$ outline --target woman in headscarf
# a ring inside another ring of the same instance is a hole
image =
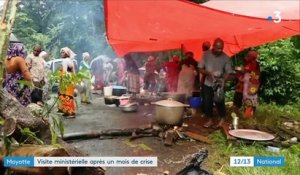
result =
[[[91,77],[89,61],[90,59],[90,54],[88,52],[84,52],[82,55],[83,58],[80,64],[79,70],[84,70],[84,73],[85,71],[87,77],[89,77],[89,79],[84,79],[81,84],[82,88],[80,93],[81,103],[91,104],[91,81],[90,77]]]
[[[260,77],[260,69],[259,64],[257,61],[258,57],[258,53],[255,51],[249,51],[246,57],[244,67],[245,72],[243,82],[244,82],[243,93],[243,98],[245,109],[244,113],[245,117],[251,117],[254,113],[256,109],[256,107],[258,103],[258,96],[257,94],[259,89],[260,83],[259,79]]]
[[[126,69],[125,67],[127,78],[127,84],[126,82],[128,92],[134,95],[134,96],[140,92],[140,81],[139,72],[138,68],[136,64],[132,58],[129,54],[128,54],[124,56],[124,57],[126,64]]]
[[[173,60],[166,63],[165,63],[164,67],[166,71],[167,75],[166,78],[167,88],[168,92],[176,92],[177,90],[177,86],[179,74],[179,64],[180,58],[178,56],[174,55],[172,59]]]
[[[5,60],[5,75],[4,88],[13,96],[24,106],[26,106],[31,103],[31,88],[18,82],[19,80],[23,80],[32,81],[31,75],[25,61],[25,58],[24,45],[20,43],[11,43],[8,49],[7,56]]]
[[[62,76],[59,87],[59,99],[58,108],[59,112],[65,113],[63,115],[69,118],[75,118],[76,110],[76,103],[74,97],[75,89],[75,85],[70,82],[72,81],[69,81],[70,77],[75,74],[75,67],[72,59],[74,59],[76,55],[70,48],[66,47],[63,47],[60,52],[63,60],[62,63],[61,76]]]

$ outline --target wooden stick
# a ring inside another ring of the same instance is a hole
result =
[[[295,133],[284,128],[280,127],[278,128],[283,131],[292,136],[297,137],[298,140],[300,140],[300,134]]]
[[[212,141],[207,137],[203,136],[199,134],[194,133],[187,131],[184,133],[189,137],[195,140],[210,144],[212,144]]]

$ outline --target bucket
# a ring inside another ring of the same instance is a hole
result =
[[[111,86],[106,86],[108,87],[104,87],[104,96],[112,96],[113,87]]]
[[[202,98],[200,97],[190,97],[189,100],[189,104],[191,108],[199,108],[201,104],[202,100]]]

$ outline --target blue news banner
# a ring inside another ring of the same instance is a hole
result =
[[[7,167],[100,167],[98,166],[105,167],[157,167],[157,157],[4,157],[4,166]]]
[[[240,156],[231,156],[230,159],[230,166],[233,167],[270,167],[285,166],[285,158],[282,156],[256,156],[252,157]]]

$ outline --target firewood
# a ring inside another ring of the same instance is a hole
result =
[[[2,133],[6,136],[9,136],[13,134],[16,129],[17,124],[16,123],[16,119],[13,117],[9,118],[6,118],[2,127],[1,128],[1,129],[0,133],[4,132]]]
[[[118,137],[123,136],[132,136],[134,132],[136,135],[143,134],[149,134],[158,135],[158,132],[148,128],[130,128],[128,129],[112,129],[100,131],[96,131],[84,132],[73,133],[65,134],[62,139],[65,141],[72,140],[81,139],[85,139],[98,138],[102,136]]]
[[[300,140],[300,134],[295,133],[291,131],[281,127],[278,128],[283,131],[292,136],[297,137],[298,140]]]
[[[223,134],[224,134],[226,139],[229,140],[236,140],[236,137],[234,137],[229,134],[229,129],[230,131],[229,126],[229,124],[225,122],[221,127],[221,130]]]
[[[204,136],[201,135],[197,133],[194,133],[187,131],[184,133],[189,137],[195,140],[210,144],[212,144],[212,142],[208,137]]]

